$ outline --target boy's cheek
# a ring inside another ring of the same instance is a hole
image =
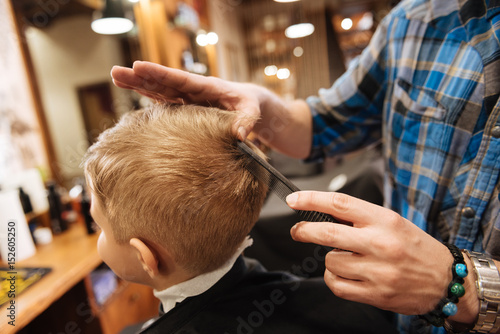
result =
[[[145,284],[141,278],[141,275],[143,270],[136,256],[132,256],[132,252],[124,245],[111,245],[107,239],[105,234],[102,230],[98,239],[97,246],[98,253],[101,258],[118,277],[128,281]]]
[[[103,261],[105,263],[118,275],[117,271],[119,271],[120,267],[116,260],[119,258],[118,254],[114,254],[116,250],[113,250],[111,246],[108,242],[105,234],[102,230],[98,239],[97,248],[98,254]]]

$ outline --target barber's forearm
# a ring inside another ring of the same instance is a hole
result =
[[[289,156],[296,158],[306,158],[309,154],[311,146],[312,134],[312,121],[310,111],[308,105],[302,100],[298,100],[286,102],[273,93],[267,90],[261,92],[259,99],[261,103],[261,120],[254,126],[254,131],[261,141],[275,149]]]

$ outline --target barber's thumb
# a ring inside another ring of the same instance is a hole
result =
[[[296,193],[292,193],[286,197],[286,201],[289,206],[292,207],[297,203],[299,195]]]

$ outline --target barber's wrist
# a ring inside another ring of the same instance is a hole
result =
[[[478,308],[477,316],[472,326],[470,324],[466,325],[463,323],[445,323],[452,326],[446,326],[449,333],[500,333],[500,276],[498,270],[498,262],[493,260],[489,255],[465,250],[466,258],[470,260],[470,264],[471,270],[474,275],[474,285],[476,289]],[[473,311],[470,310],[469,316],[473,316]],[[465,321],[462,316],[460,321]]]
[[[455,315],[448,318],[448,322],[453,325],[454,328],[458,328],[469,329],[473,327],[477,319],[479,311],[479,302],[475,285],[475,276],[471,272],[464,280],[465,295],[461,297],[457,305],[458,309],[457,313]],[[470,272],[472,267],[471,261],[468,257],[464,255],[464,260]]]
[[[448,284],[445,294],[433,309],[427,313],[419,316],[432,325],[438,327],[444,326],[450,317],[456,316],[458,313],[460,300],[464,297],[467,292],[464,285],[468,276],[468,269],[463,254],[457,246],[447,243],[442,244],[447,247],[453,258],[453,263],[448,266],[448,272],[451,273],[452,279],[449,279],[450,274],[446,275]]]

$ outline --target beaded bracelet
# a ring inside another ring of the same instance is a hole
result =
[[[448,291],[447,296],[440,301],[434,310],[420,316],[432,325],[438,327],[444,326],[445,318],[455,315],[457,312],[457,305],[459,298],[465,294],[465,290],[463,286],[464,280],[468,273],[466,265],[461,251],[454,245],[446,243],[443,243],[450,251],[454,258],[454,262],[452,266],[452,272],[453,278],[448,287]]]

